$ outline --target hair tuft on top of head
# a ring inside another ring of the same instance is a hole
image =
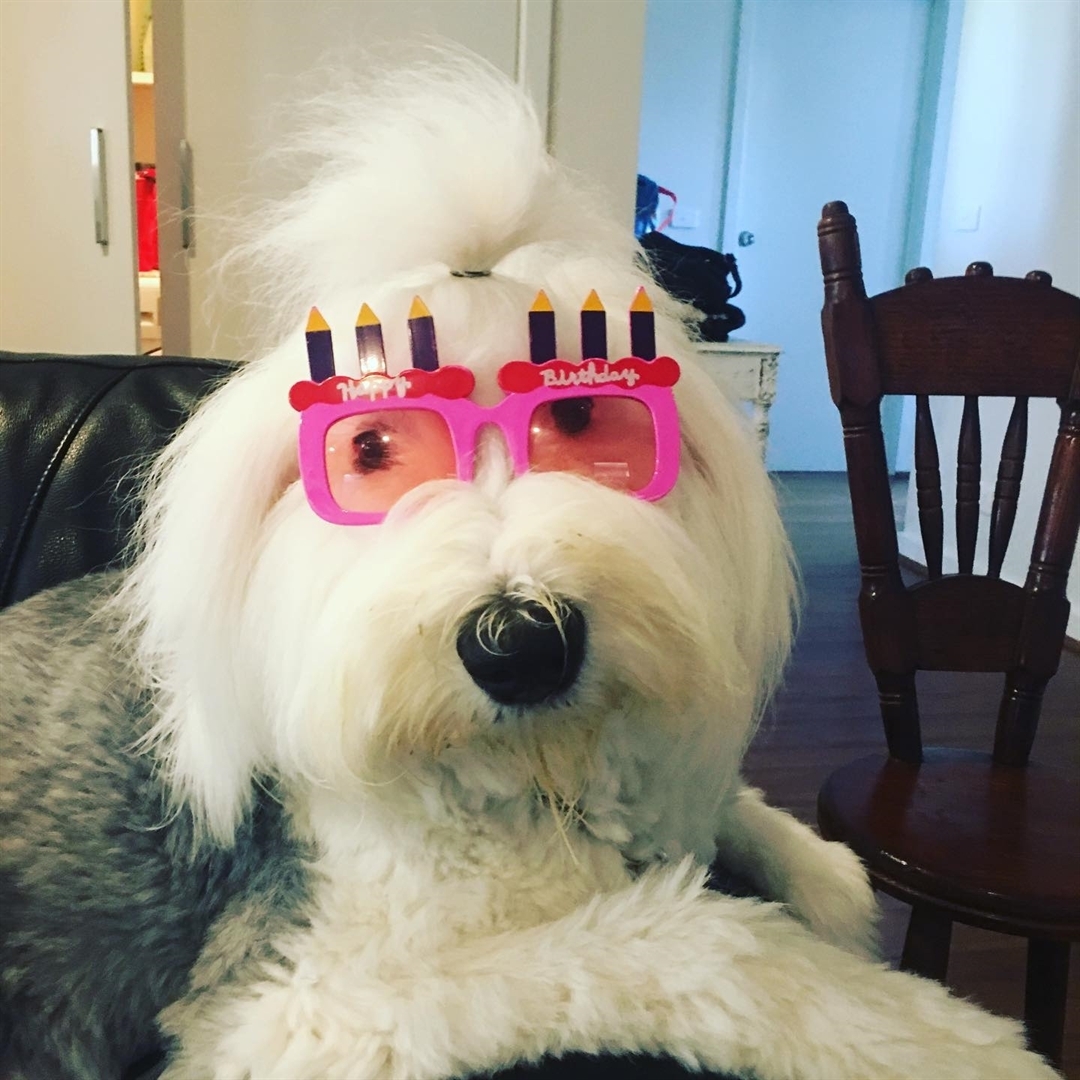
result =
[[[351,62],[347,73],[327,71],[325,82],[336,87],[290,108],[291,133],[276,139],[272,163],[276,188],[296,188],[294,195],[260,205],[241,226],[242,239],[222,264],[254,284],[253,317],[273,344],[295,328],[302,314],[318,299],[345,291],[366,296],[397,277],[434,272],[481,278],[515,276],[511,256],[525,248],[564,249],[584,258],[590,250],[621,250],[628,266],[636,254],[632,230],[610,220],[599,198],[581,177],[572,176],[547,153],[543,129],[526,94],[493,65],[458,48],[423,49],[423,62],[402,68],[400,56],[383,60],[376,54]]]

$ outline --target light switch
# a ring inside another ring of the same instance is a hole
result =
[[[696,207],[684,207],[680,205],[676,205],[672,222],[670,228],[675,229],[695,229],[699,227],[700,223],[700,210]]]
[[[981,206],[977,204],[968,203],[959,205],[953,213],[953,231],[975,232],[980,228]]]

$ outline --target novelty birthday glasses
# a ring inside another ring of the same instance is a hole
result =
[[[632,356],[610,363],[606,358],[606,315],[594,291],[581,311],[583,363],[555,359],[554,311],[542,291],[529,314],[530,361],[513,361],[501,367],[497,380],[506,397],[494,407],[481,407],[468,399],[474,388],[473,372],[460,366],[439,367],[433,319],[419,297],[411,306],[409,324],[413,367],[393,376],[387,374],[380,323],[365,304],[356,325],[360,378],[335,375],[330,329],[315,308],[308,322],[307,341],[312,380],[293,385],[289,401],[301,414],[299,438],[300,470],[308,501],[318,515],[334,524],[377,524],[403,495],[427,481],[444,479],[473,480],[478,433],[488,423],[499,427],[506,441],[515,473],[561,471],[579,475],[642,499],[656,500],[669,492],[677,479],[679,455],[678,419],[672,388],[679,377],[678,364],[669,357],[655,358],[654,312],[644,290],[639,290],[630,310]]]

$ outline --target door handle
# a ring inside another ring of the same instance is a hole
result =
[[[109,246],[108,213],[105,160],[105,146],[104,129],[93,127],[90,131],[90,164],[94,211],[94,222],[95,242],[105,248]]]
[[[186,139],[181,139],[179,146],[181,249],[190,252],[194,249],[194,204],[193,181],[193,156],[191,147]]]

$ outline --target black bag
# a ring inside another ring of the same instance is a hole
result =
[[[694,306],[702,315],[698,328],[702,338],[709,342],[727,342],[729,333],[745,325],[745,313],[728,301],[741,291],[742,284],[734,255],[721,253],[708,248],[684,245],[657,231],[650,231],[640,238],[640,243],[656,278],[664,289],[672,295]]]

